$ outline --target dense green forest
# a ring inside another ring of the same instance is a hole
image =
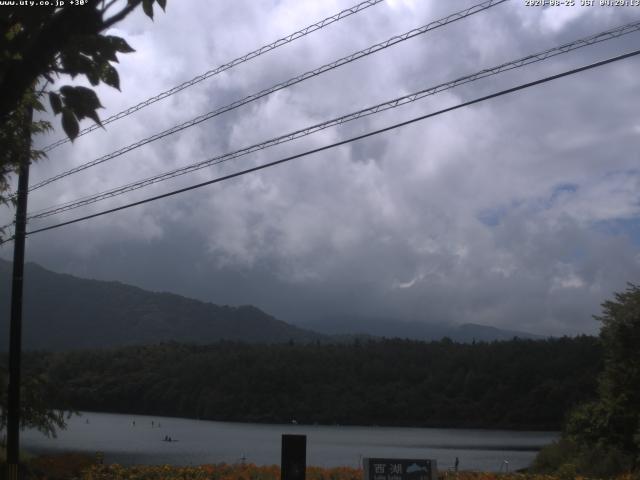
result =
[[[640,478],[640,348],[640,285],[629,283],[625,292],[614,293],[614,298],[602,303],[602,315],[595,317],[601,324],[599,337],[602,349],[603,367],[597,379],[598,385],[596,398],[583,402],[568,412],[560,440],[544,448],[538,455],[535,462],[535,469],[541,472],[559,473],[562,478],[576,478],[580,476],[595,478],[608,478],[627,473],[630,478]]]
[[[428,343],[405,340],[360,341],[349,345],[303,344],[267,345],[224,342],[206,346],[177,344],[59,353],[31,353],[24,358],[28,370],[45,376],[53,387],[49,393],[52,407],[68,407],[81,410],[173,416],[232,421],[263,422],[289,422],[294,419],[300,423],[558,429],[570,407],[595,397],[596,377],[601,368],[602,354],[598,338],[583,336],[574,338],[459,344],[446,339]]]

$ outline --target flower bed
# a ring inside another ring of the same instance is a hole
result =
[[[251,464],[226,464],[191,466],[131,466],[127,467],[116,464],[106,465],[95,464],[95,457],[77,454],[66,454],[53,456],[39,457],[29,462],[30,480],[53,480],[64,479],[87,480],[280,480],[280,467],[275,465],[269,466],[258,466]],[[445,471],[440,473],[440,480],[573,480],[564,475],[548,475],[521,473],[449,472]],[[363,480],[363,470],[347,467],[325,468],[315,467],[307,467],[306,480]],[[640,480],[637,475],[628,474],[619,476],[614,480]],[[588,480],[577,475],[576,480]]]
[[[81,480],[159,480],[163,479],[198,480],[280,480],[280,468],[276,466],[257,466],[252,464],[238,465],[218,464],[220,465],[183,466],[137,466],[125,467],[118,465],[94,465],[83,472]],[[308,467],[306,476],[307,480],[362,480],[362,471],[357,469],[344,467],[330,468]]]

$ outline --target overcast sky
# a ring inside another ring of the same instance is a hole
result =
[[[634,58],[459,110],[342,147],[129,210],[30,237],[26,258],[53,270],[91,278],[122,281],[155,291],[168,291],[220,304],[253,304],[283,320],[294,323],[353,317],[433,322],[478,323],[548,335],[597,332],[600,303],[640,278],[639,58]],[[511,1],[405,42],[272,95],[32,193],[30,207],[32,211],[196,162],[638,19],[638,7],[528,7],[523,0]],[[280,0],[190,1],[169,0],[166,13],[157,12],[153,23],[140,12],[130,16],[110,33],[126,38],[137,52],[120,56],[121,91],[100,88],[103,118],[351,5],[355,0]],[[471,1],[389,0],[206,81],[58,149],[32,168],[33,183],[346,55],[469,6]],[[640,34],[632,34],[471,84],[396,109],[62,215],[32,222],[32,229],[123,204],[330,143],[639,47]],[[35,140],[43,146],[61,137],[58,119],[53,120],[58,132]],[[11,247],[3,246],[0,255],[10,259]],[[0,219],[10,221],[10,212],[4,209]]]

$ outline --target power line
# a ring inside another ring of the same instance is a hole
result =
[[[221,163],[312,134],[330,127],[346,123],[367,116],[398,107],[461,85],[537,62],[590,45],[622,36],[640,30],[640,21],[621,26],[540,52],[536,53],[464,76],[451,81],[427,88],[411,94],[400,97],[292,132],[231,152],[227,153],[193,164],[166,172],[102,192],[84,197],[38,211],[29,215],[28,219],[44,218],[59,213],[91,204],[109,198],[136,190],[153,184]]]
[[[248,96],[159,133],[146,138],[79,166],[73,168],[35,184],[31,187],[30,192],[60,179],[115,158],[152,142],[173,134],[254,101],[273,93],[291,86],[362,58],[414,37],[496,6],[509,0],[487,0],[481,3],[452,14],[423,26],[390,38],[385,41],[356,52],[340,59],[307,72]]]
[[[544,83],[632,57],[640,54],[640,49],[581,67],[569,70],[561,73],[523,84],[450,107],[443,109],[361,135],[310,150],[275,161],[187,187],[114,208],[27,232],[28,235],[47,231],[119,211],[189,191],[237,177],[319,152],[327,150],[389,131],[455,110],[518,91],[523,90]],[[1,243],[6,243],[12,239],[9,239]]]
[[[195,77],[183,83],[111,116],[101,122],[103,126],[125,117],[154,103],[177,93],[202,81],[232,68],[307,35],[377,4],[385,0],[368,0],[343,10],[322,20],[268,44]],[[67,136],[43,148],[44,153],[70,141]],[[94,124],[83,129],[78,133],[78,137],[100,128],[98,124]]]

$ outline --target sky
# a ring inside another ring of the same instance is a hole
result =
[[[56,271],[89,278],[120,281],[151,290],[171,292],[219,304],[252,304],[285,321],[303,325],[351,318],[461,324],[470,322],[545,335],[596,334],[601,303],[640,278],[639,120],[638,111],[640,57],[636,57],[434,117],[402,128],[256,172],[131,209],[28,237],[26,259]],[[639,19],[639,7],[572,6],[530,7],[522,0],[512,0],[310,79],[33,192],[29,198],[31,212],[203,160]],[[347,55],[477,3],[465,0],[388,0],[198,84],[57,149],[31,168],[32,184]],[[124,37],[137,52],[120,56],[121,91],[99,87],[102,119],[354,4],[355,0],[239,0],[227,2],[169,0],[165,14],[157,10],[153,21],[136,11],[108,33]],[[31,222],[31,230],[125,204],[349,138],[520,84],[633,50],[640,45],[640,34],[635,33],[463,86],[384,112],[77,210]],[[62,136],[58,117],[54,134],[34,138],[36,145],[45,146]],[[0,211],[3,224],[11,220],[11,210]],[[4,245],[0,257],[11,258],[11,246]]]

